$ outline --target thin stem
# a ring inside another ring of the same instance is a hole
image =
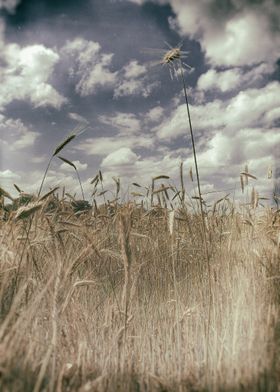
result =
[[[184,78],[182,65],[180,60],[180,68],[181,76],[183,84],[184,95],[187,108],[189,126],[191,138],[195,167],[197,183],[199,196],[199,201],[201,213],[202,217],[204,217],[204,213],[202,201],[202,197],[200,184],[200,180],[198,167],[196,151],[195,143],[194,138],[192,125],[189,107],[189,105],[186,86],[185,80]],[[206,228],[205,221],[203,218],[204,231],[206,232]]]
[[[84,201],[85,199],[84,193],[81,181],[78,170],[76,169],[75,169],[78,179],[80,186],[83,199]]]
[[[208,370],[209,360],[209,342],[210,324],[211,318],[212,296],[211,271],[210,266],[210,258],[208,246],[207,241],[207,237],[205,217],[202,201],[202,197],[200,184],[200,180],[198,166],[196,151],[195,143],[192,125],[189,106],[186,84],[183,72],[183,69],[181,59],[179,59],[180,72],[182,80],[185,99],[187,109],[189,126],[191,138],[193,154],[195,167],[197,184],[198,188],[199,200],[200,207],[202,219],[204,250],[207,263],[208,277],[209,299],[208,315],[207,336],[206,338],[207,340],[206,366]]]
[[[42,180],[38,194],[38,198],[40,196],[44,182],[48,171],[52,160],[53,158],[53,154],[50,158],[46,169]]]

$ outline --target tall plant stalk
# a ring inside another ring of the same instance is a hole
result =
[[[71,134],[57,146],[50,158],[47,165],[46,169],[44,173],[40,187],[38,192],[38,196],[39,198],[41,193],[46,177],[48,172],[52,161],[55,156],[69,143],[77,136],[82,134],[89,126],[88,123],[87,125],[83,127],[79,130],[76,132],[74,132]]]
[[[208,245],[207,240],[207,235],[206,222],[204,210],[202,200],[202,195],[201,191],[199,171],[195,143],[193,130],[190,112],[189,103],[187,92],[186,82],[184,76],[184,75],[181,57],[177,58],[179,65],[180,73],[182,81],[185,100],[187,110],[189,129],[191,138],[193,155],[195,167],[196,177],[198,190],[200,210],[201,213],[202,223],[203,239],[205,256],[207,264],[208,279],[209,299],[208,309],[207,330],[207,334],[206,338],[207,342],[206,367],[208,370],[209,364],[209,340],[211,319],[212,297],[211,271],[210,262],[210,257]]]
[[[65,163],[72,167],[75,171],[77,176],[80,187],[83,200],[85,200],[84,192],[83,189],[81,179],[77,168],[75,164],[71,161],[61,156],[59,156],[57,157]]]

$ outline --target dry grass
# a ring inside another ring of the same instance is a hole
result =
[[[207,234],[211,266],[212,301],[210,327],[208,321],[209,287],[200,216],[184,208],[172,214],[167,208],[154,207],[148,211],[134,203],[115,207],[111,214],[104,206],[75,216],[63,199],[59,201],[51,194],[40,202],[40,209],[33,209],[25,219],[14,219],[14,212],[9,220],[0,222],[1,245],[0,286],[1,307],[0,312],[0,391],[7,391],[238,391],[276,391],[280,384],[279,341],[280,266],[279,259],[279,213],[269,210],[249,216],[223,207],[225,200],[220,201],[207,215]],[[57,206],[49,212],[47,205],[52,201]],[[209,357],[206,369],[207,341]]]

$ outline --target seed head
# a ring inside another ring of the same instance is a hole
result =
[[[162,63],[165,64],[169,64],[175,61],[175,60],[179,60],[181,57],[181,49],[177,47],[178,48],[173,48],[165,53],[165,54],[162,59]]]
[[[178,77],[178,73],[181,68],[182,71],[182,67],[185,67],[191,70],[192,70],[192,67],[187,64],[182,60],[187,57],[189,52],[187,51],[183,51],[181,50],[181,46],[180,45],[173,48],[171,46],[168,51],[164,53],[160,62],[163,66],[168,66],[172,80],[175,75],[176,79]]]

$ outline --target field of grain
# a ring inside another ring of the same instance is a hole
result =
[[[217,391],[277,391],[280,387],[280,295],[279,210],[258,205],[253,196],[251,204],[238,208],[226,197],[205,210],[205,223],[204,230],[196,198],[192,207],[179,192],[180,202],[172,211],[171,193],[176,196],[176,190],[153,187],[151,203],[147,204],[134,201],[123,203],[116,201],[100,204],[74,200],[56,190],[33,200],[25,195],[13,202],[14,207],[7,208],[8,194],[1,190],[6,203],[2,205],[2,219],[0,223],[0,250],[1,254],[0,275],[0,391],[6,391]]]

